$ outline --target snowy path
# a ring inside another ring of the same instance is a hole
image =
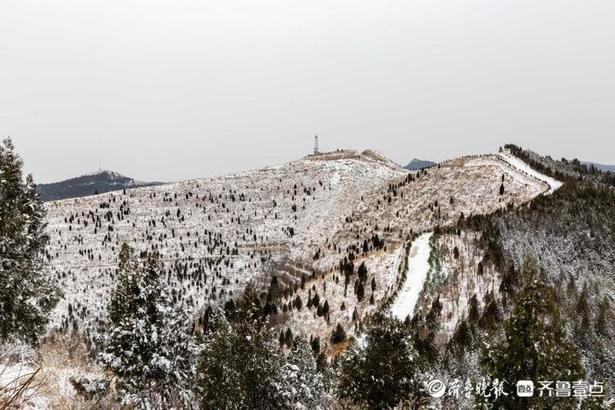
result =
[[[498,153],[499,156],[512,166],[533,177],[548,184],[550,188],[548,194],[551,194],[558,189],[563,185],[563,183],[553,178],[543,174],[537,171],[532,168],[522,160],[514,156],[510,152],[505,151]]]
[[[408,258],[408,270],[405,283],[403,285],[396,300],[391,309],[391,315],[403,321],[408,315],[412,315],[416,304],[429,270],[430,243],[429,242],[433,232],[421,234],[412,244]]]

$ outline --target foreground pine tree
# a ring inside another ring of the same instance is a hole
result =
[[[201,389],[201,408],[210,408],[249,409],[282,408],[276,401],[275,380],[281,367],[281,354],[273,331],[254,321],[242,319],[232,324],[218,311],[214,309],[215,328],[206,335],[205,348],[199,360],[199,385]]]
[[[281,352],[277,331],[269,326],[263,314],[264,308],[252,286],[248,285],[244,294],[236,304],[232,315],[214,307],[209,314],[204,334],[204,348],[199,358],[198,371],[198,391],[201,407],[205,409],[274,409],[305,408],[322,408],[326,389],[324,377],[320,374],[309,344],[300,338],[296,338],[289,352]]]
[[[325,404],[327,399],[326,395],[328,390],[328,373],[320,371],[312,351],[310,344],[305,340],[300,338],[296,338],[294,343],[292,349],[284,359],[278,378],[278,401],[282,404],[284,408],[326,408]]]
[[[411,409],[418,405],[419,395],[419,384],[416,378],[418,371],[416,360],[416,354],[409,328],[397,320],[378,314],[370,323],[367,333],[366,346],[356,348],[346,353],[342,360],[339,390],[339,396],[344,399],[348,399],[357,404],[373,409],[392,408],[402,402],[412,403]]]
[[[136,256],[133,249],[124,243],[120,252],[117,282],[109,306],[110,329],[103,341],[102,361],[119,377],[120,384],[126,395],[126,401],[147,406],[153,402],[159,402],[163,406],[189,400],[189,394],[183,394],[193,374],[192,359],[195,354],[195,347],[192,335],[192,321],[186,314],[181,304],[174,308],[172,302],[162,287],[159,278],[160,263],[157,254],[151,254],[143,258]]]
[[[48,281],[43,273],[43,254],[48,238],[44,232],[44,220],[45,212],[41,201],[35,190],[35,186],[30,175],[23,180],[22,168],[23,164],[11,141],[7,139],[0,146],[0,343],[10,338],[20,339],[33,344],[45,331],[48,320],[48,314],[54,307],[58,300],[58,291]]]
[[[574,345],[567,339],[555,298],[554,290],[540,279],[535,261],[527,260],[520,275],[525,285],[515,297],[513,311],[504,324],[505,336],[503,341],[495,343],[484,350],[482,360],[484,368],[491,376],[508,382],[507,390],[513,390],[516,382],[520,380],[531,380],[535,382],[542,380],[551,380],[574,381],[583,379],[585,372],[580,362],[579,355]],[[515,409],[540,408],[545,405],[545,397],[521,399],[512,393],[507,396],[502,395],[492,403],[497,408]],[[578,404],[571,398],[553,399],[549,402],[559,408],[574,408]]]

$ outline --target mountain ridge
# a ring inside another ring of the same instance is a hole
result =
[[[62,181],[50,183],[38,184],[36,188],[43,201],[50,201],[74,198],[126,189],[145,186],[153,186],[163,184],[160,182],[147,182],[139,181],[116,172],[108,170],[101,170],[96,172],[85,174],[78,177],[70,178]]]
[[[582,161],[583,164],[589,166],[593,166],[601,171],[606,172],[615,172],[615,165],[611,165],[603,164],[598,163],[589,161]]]

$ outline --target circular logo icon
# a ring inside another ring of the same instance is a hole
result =
[[[437,379],[434,379],[428,382],[427,388],[428,394],[432,397],[436,398],[440,398],[443,397],[446,391],[446,387],[445,383],[441,380]]]

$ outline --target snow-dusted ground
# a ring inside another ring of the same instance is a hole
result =
[[[13,399],[11,408],[34,409],[43,409],[47,408],[45,398],[41,395],[39,383],[30,380],[35,374],[36,370],[32,367],[31,363],[20,362],[12,364],[0,363],[0,405],[4,402]],[[14,398],[13,397],[21,390],[21,394]]]
[[[430,239],[434,233],[430,232],[419,236],[412,244],[408,258],[408,269],[406,281],[401,289],[397,298],[391,309],[391,314],[398,319],[403,320],[408,316],[412,316],[417,301],[430,268],[428,260],[430,255]]]
[[[110,375],[90,357],[89,347],[75,335],[63,335],[53,334],[35,348],[21,343],[14,342],[0,346],[0,409],[9,399],[14,398],[9,409],[40,410],[54,409],[115,408],[108,405],[115,396],[111,397],[115,392],[115,386]],[[80,381],[81,388],[89,388],[90,393],[99,392],[99,402],[88,402],[86,395],[79,394],[73,381]],[[22,393],[14,397],[20,389]]]
[[[15,364],[10,365],[4,364],[0,364],[0,392],[4,389],[15,389],[19,387],[21,383],[31,376],[35,371],[32,367],[20,362]]]
[[[551,194],[561,187],[563,183],[553,178],[543,174],[537,171],[532,168],[526,163],[520,159],[514,156],[508,151],[503,151],[497,154],[512,166],[529,175],[535,178],[548,184],[549,186],[549,190],[546,194]]]

